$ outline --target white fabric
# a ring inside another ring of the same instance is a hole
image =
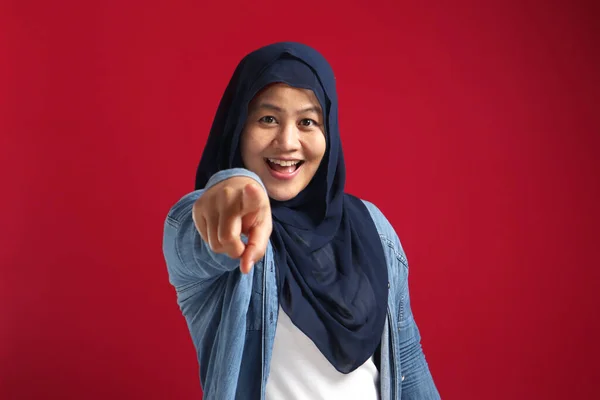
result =
[[[267,381],[266,400],[338,400],[378,400],[378,372],[372,357],[360,367],[349,374],[343,374],[337,371],[321,353],[313,342],[293,324],[285,312],[279,306],[279,315],[277,324],[269,376]]]

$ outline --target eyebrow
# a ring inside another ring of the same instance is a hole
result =
[[[283,109],[273,104],[269,103],[261,103],[255,108],[258,109],[264,109],[273,110],[282,113],[285,111]],[[316,106],[311,106],[301,109],[296,112],[297,114],[301,114],[311,112],[315,112],[313,113],[320,114],[321,112],[321,108]]]

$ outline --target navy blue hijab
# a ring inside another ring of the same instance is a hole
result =
[[[271,200],[273,231],[270,239],[275,253],[279,302],[282,308],[296,326],[313,341],[321,352],[339,372],[348,373],[360,366],[374,353],[379,344],[387,313],[388,279],[386,262],[380,238],[367,208],[361,200],[344,192],[345,168],[338,126],[338,109],[334,74],[329,64],[321,54],[306,45],[290,42],[282,42],[263,47],[245,56],[237,67],[221,100],[197,170],[195,189],[203,188],[212,175],[221,170],[243,166],[239,146],[240,138],[247,116],[249,103],[260,90],[273,83],[284,83],[294,87],[311,89],[319,100],[325,122],[326,152],[318,170],[308,186],[293,199],[286,202]]]

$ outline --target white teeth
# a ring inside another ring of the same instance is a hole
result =
[[[293,161],[289,161],[273,159],[269,158],[268,160],[273,163],[276,164],[283,166],[292,166],[297,164],[301,161],[297,160]]]

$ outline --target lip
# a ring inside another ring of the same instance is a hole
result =
[[[290,180],[297,176],[304,163],[298,166],[296,170],[290,174],[284,173],[279,172],[274,170],[269,166],[268,161],[269,160],[265,159],[266,166],[270,173],[275,179],[284,181],[286,180]],[[290,159],[276,158],[279,160],[291,161],[295,161],[297,160]]]
[[[301,161],[303,160],[293,158],[277,157],[266,157],[267,161],[268,159],[272,159],[284,161]]]

